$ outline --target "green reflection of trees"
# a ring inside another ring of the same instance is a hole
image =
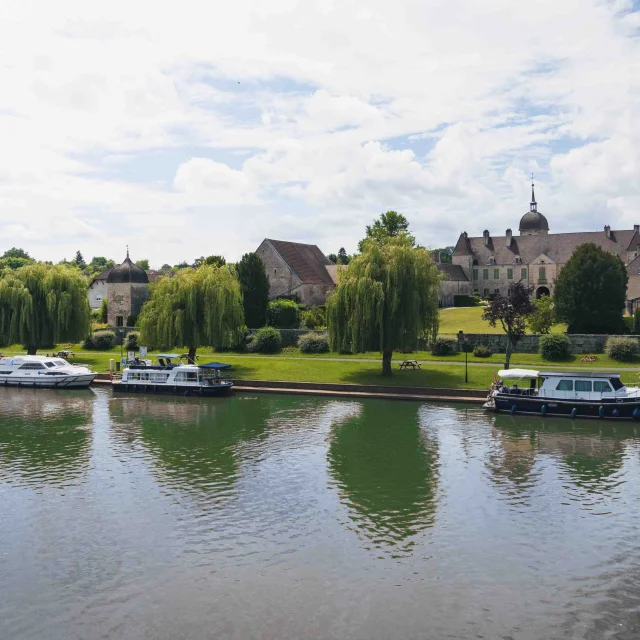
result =
[[[110,410],[116,439],[130,443],[139,438],[143,446],[154,458],[158,478],[162,483],[199,496],[216,496],[221,499],[228,495],[237,480],[241,463],[239,445],[244,442],[261,440],[266,437],[268,426],[267,422],[275,403],[269,398],[246,400],[242,398],[224,399],[188,399],[176,397],[166,398],[157,396],[129,398],[124,396],[111,401]]]
[[[532,417],[514,417],[496,414],[494,423],[496,435],[501,442],[503,452],[500,467],[514,480],[519,475],[525,477],[524,467],[518,468],[516,462],[519,447],[520,460],[526,460],[530,471],[537,455],[546,454],[561,462],[575,485],[597,491],[598,487],[605,488],[609,485],[611,479],[621,468],[624,463],[625,442],[629,439],[638,439],[637,427],[632,424],[595,421],[570,421],[566,419],[544,419]]]
[[[83,475],[87,467],[91,443],[92,411],[96,396],[90,391],[26,389],[2,389],[0,393],[0,481],[37,486],[46,485],[65,485]]]
[[[418,406],[412,403],[374,401],[363,403],[362,412],[356,417],[350,418],[332,428],[328,459],[330,473],[337,485],[342,503],[346,505],[358,533],[365,536],[376,548],[393,549],[394,553],[408,551],[415,542],[414,535],[433,525],[436,508],[435,496],[438,482],[438,445],[420,428],[418,420]]]

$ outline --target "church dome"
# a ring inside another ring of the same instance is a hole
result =
[[[107,284],[118,284],[122,283],[143,284],[149,284],[149,280],[146,271],[131,261],[128,252],[125,260],[121,265],[117,266],[111,270],[107,278]]]
[[[529,211],[522,216],[519,227],[520,232],[525,231],[549,231],[548,221],[544,215],[537,211]]]

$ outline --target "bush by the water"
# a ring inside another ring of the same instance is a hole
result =
[[[299,327],[300,323],[300,314],[298,305],[295,301],[286,299],[277,299],[269,303],[267,317],[267,324],[272,327],[287,329],[294,329]]]
[[[562,361],[570,358],[572,350],[572,343],[568,336],[563,334],[545,334],[540,337],[539,342],[539,354],[544,360],[555,361]]]
[[[450,355],[456,351],[457,341],[453,339],[441,338],[436,338],[432,346],[431,351],[432,355],[441,356]]]
[[[298,343],[300,350],[304,353],[325,353],[329,351],[329,342],[326,334],[320,334],[308,333],[301,336]]]
[[[129,332],[126,337],[125,345],[126,349],[134,351],[138,350],[139,346],[139,336],[140,336],[139,332]]]
[[[489,358],[492,354],[492,350],[488,346],[484,345],[477,345],[473,351],[473,356],[480,358]]]
[[[609,337],[606,343],[605,352],[613,359],[619,361],[628,361],[633,360],[634,356],[638,351],[638,340],[631,337]]]
[[[250,352],[265,353],[276,353],[281,350],[282,339],[279,331],[273,327],[264,327],[259,329],[248,344],[246,349]]]
[[[310,309],[304,310],[301,315],[303,327],[311,330],[326,327],[325,307],[321,306],[315,306]]]
[[[96,350],[110,350],[115,344],[116,339],[114,331],[97,331],[86,338],[83,344],[83,348],[89,350],[95,349]]]

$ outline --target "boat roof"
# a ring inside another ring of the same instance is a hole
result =
[[[498,377],[503,379],[524,378],[536,378],[540,376],[539,371],[535,370],[523,369],[519,369],[510,369],[502,370],[498,371]]]
[[[8,355],[6,356],[0,357],[0,360],[12,360],[18,362],[40,362],[56,360],[62,360],[58,355],[45,356],[39,355]]]
[[[178,358],[181,356],[178,354],[157,354],[157,355],[153,357],[157,358]]]
[[[197,366],[201,369],[213,369],[220,370],[232,368],[230,364],[221,363],[217,362],[213,362],[204,364]]]
[[[500,379],[512,379],[545,377],[592,378],[602,378],[606,379],[615,378],[620,378],[620,373],[608,372],[605,371],[601,372],[576,371],[572,372],[556,371],[543,371],[515,368],[517,369],[500,370],[497,374]]]

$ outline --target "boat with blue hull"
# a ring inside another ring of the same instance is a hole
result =
[[[112,388],[114,392],[146,393],[209,397],[214,396],[222,396],[231,394],[233,387],[231,376],[222,376],[221,371],[230,369],[232,365],[214,362],[201,365],[191,364],[183,364],[179,362],[180,357],[176,354],[159,354],[157,358],[157,364],[153,364],[149,361],[138,359],[132,364],[123,370],[121,378],[112,380]]]
[[[524,369],[499,370],[484,407],[490,410],[504,413],[549,416],[563,416],[573,418],[587,418],[625,420],[640,420],[640,389],[636,387],[627,387],[620,381],[620,374],[607,372],[578,372],[540,371]]]

